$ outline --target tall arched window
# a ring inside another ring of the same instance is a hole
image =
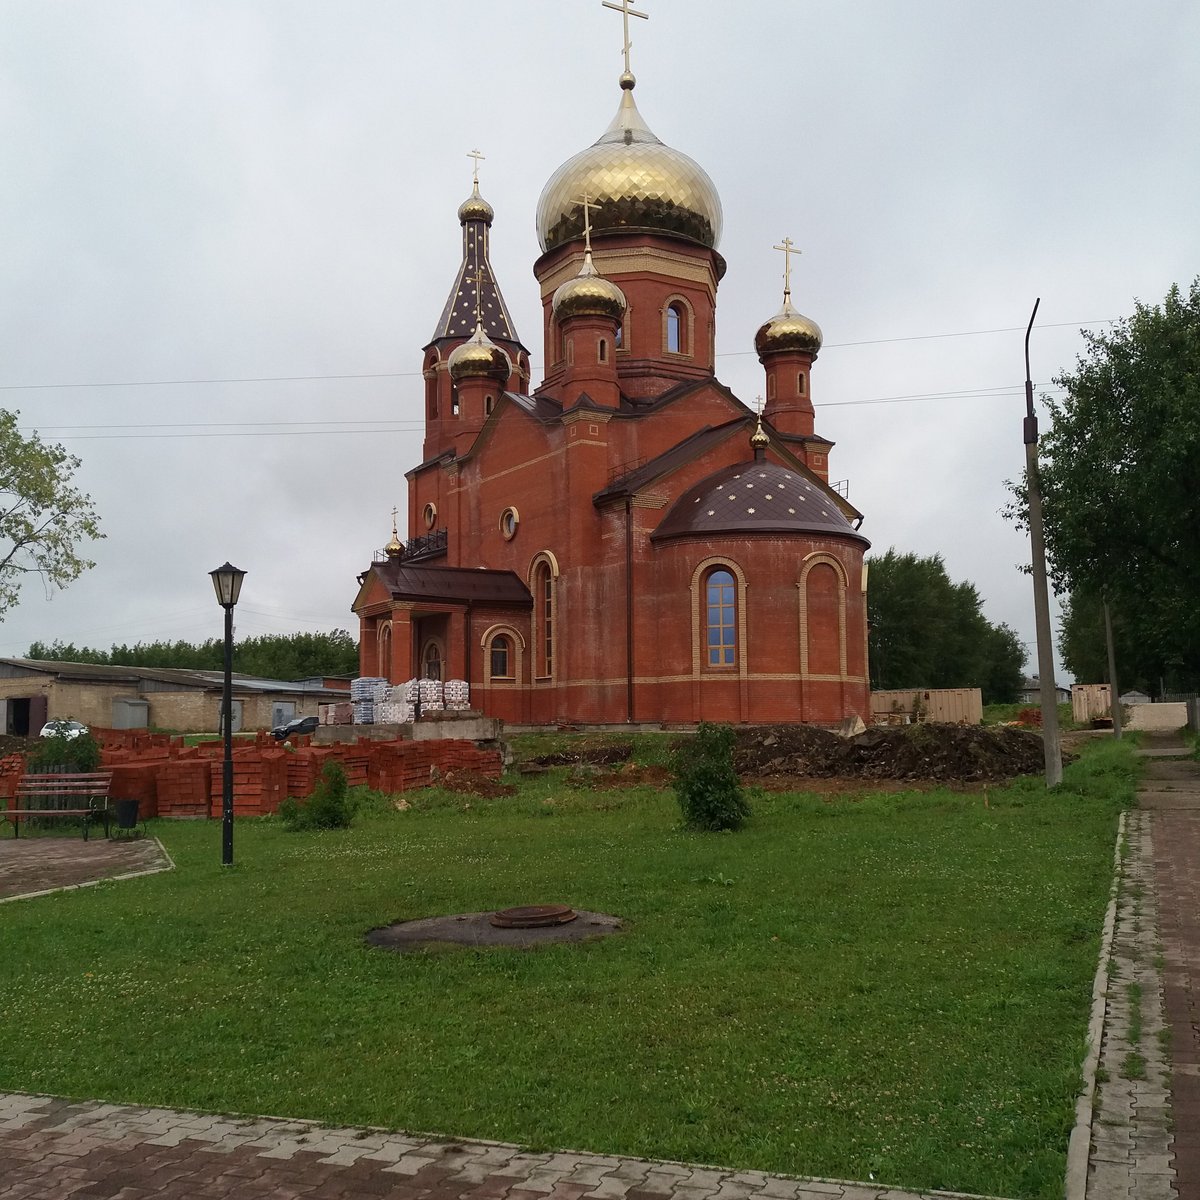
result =
[[[550,565],[542,561],[536,568],[534,579],[535,621],[535,644],[536,648],[535,673],[541,677],[553,676],[554,652],[554,580]]]
[[[669,353],[684,353],[685,326],[686,318],[681,304],[673,303],[667,307],[666,316],[666,348]]]
[[[422,656],[422,674],[425,679],[438,680],[442,679],[443,663],[443,653],[440,644],[434,639],[430,639],[425,645]]]
[[[459,400],[458,388],[456,383],[452,383],[451,388],[451,402],[450,407],[452,416],[458,416],[460,407]]]
[[[490,649],[490,674],[493,679],[512,677],[512,646],[511,641],[507,635],[501,634],[493,638]]]
[[[705,582],[706,610],[706,663],[711,668],[735,667],[736,663],[737,640],[736,584],[732,574],[723,567],[709,572]]]

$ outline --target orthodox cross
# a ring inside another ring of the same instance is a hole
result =
[[[629,52],[632,44],[629,35],[629,19],[631,15],[647,20],[650,15],[630,7],[630,0],[622,0],[618,3],[613,0],[602,0],[603,6],[622,13],[624,42],[623,46],[624,60],[624,69],[626,74],[630,74],[630,63]]]
[[[475,312],[477,328],[482,329],[482,286],[485,276],[481,265],[477,265],[476,272],[466,278],[475,284]]]
[[[398,508],[394,506],[391,513],[393,520],[393,537],[397,537],[397,526]]]
[[[584,212],[584,222],[583,229],[585,240],[585,253],[590,255],[591,251],[590,234],[591,229],[590,218],[590,206],[591,198],[586,191],[582,197],[581,201]]]
[[[800,254],[802,252],[794,249],[794,244],[789,237],[785,237],[780,244],[772,248],[783,252],[785,259],[784,282],[785,282],[784,295],[785,299],[790,299],[791,254]]]
[[[479,181],[479,162],[485,160],[486,157],[476,149],[469,152],[466,156],[474,159],[473,182],[477,188]]]

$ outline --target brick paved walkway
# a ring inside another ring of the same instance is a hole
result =
[[[167,1110],[66,1101],[18,1094],[0,1096],[0,1196],[6,1200],[285,1200],[347,1200],[359,1197],[392,1200],[913,1200],[912,1195],[885,1188],[584,1154],[528,1154],[513,1146],[484,1142],[445,1142],[372,1130],[327,1128],[303,1121],[257,1118],[240,1119]]]
[[[61,888],[84,886],[103,879],[170,869],[170,859],[156,838],[113,841],[98,837],[84,841],[81,836],[67,837],[28,837],[0,839],[0,900]]]
[[[1165,753],[1187,753],[1181,740],[1165,734],[1148,741],[1149,757],[1139,797],[1142,809],[1151,814],[1163,968],[1163,994],[1166,1022],[1170,1032],[1171,1100],[1175,1186],[1180,1200],[1200,1200],[1200,762],[1167,759]]]

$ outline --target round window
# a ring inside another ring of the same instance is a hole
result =
[[[502,535],[506,540],[511,540],[516,534],[520,519],[517,510],[510,506],[502,512],[499,522],[499,528]]]
[[[423,511],[423,518],[426,529],[431,529],[436,525],[437,519],[437,507],[431,502],[425,505]]]

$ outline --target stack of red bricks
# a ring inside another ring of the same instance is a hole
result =
[[[426,787],[452,771],[470,771],[496,780],[503,770],[500,752],[480,749],[467,740],[445,740],[380,742],[363,740],[356,744],[312,745],[310,739],[300,738],[287,750],[268,736],[236,742],[233,757],[234,814],[241,816],[273,814],[287,795],[302,800],[312,793],[328,760],[341,761],[351,786],[363,785],[392,794]],[[121,738],[111,747],[105,739],[102,764],[113,771],[112,798],[139,799],[139,813],[143,818],[157,816],[179,818],[214,817],[221,815],[223,788],[223,747],[219,741],[191,747],[162,735],[149,735],[153,740],[141,745],[135,739]],[[14,795],[26,765],[22,754],[0,759],[0,799]]]

